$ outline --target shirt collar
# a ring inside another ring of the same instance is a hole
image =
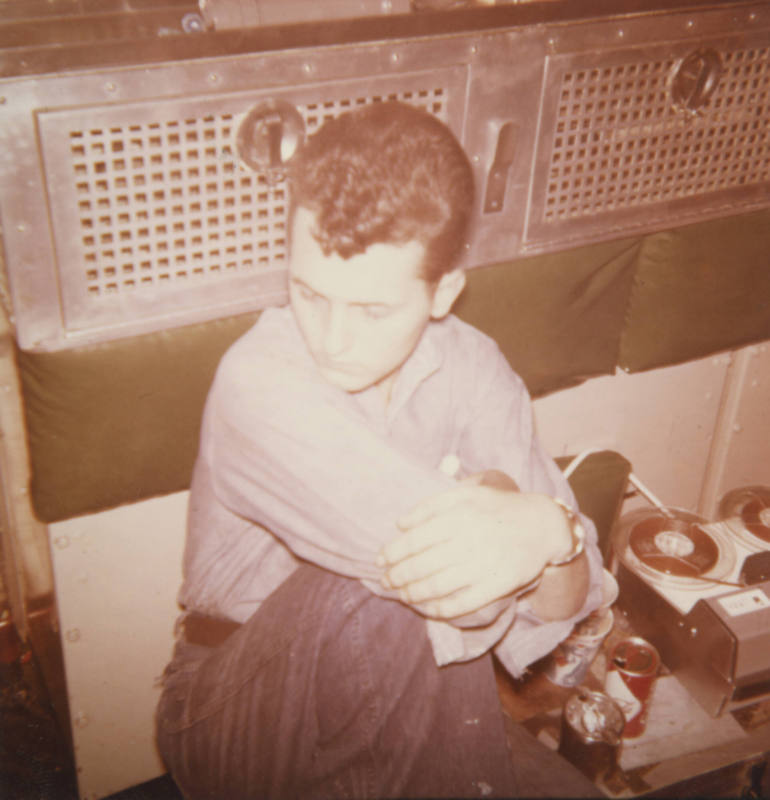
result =
[[[443,349],[440,345],[439,329],[444,321],[430,321],[415,349],[401,368],[394,385],[387,413],[388,419],[392,419],[408,402],[422,383],[439,370],[444,360],[445,354]]]

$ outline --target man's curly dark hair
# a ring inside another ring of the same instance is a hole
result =
[[[466,240],[473,205],[474,187],[473,173],[466,154],[450,130],[429,112],[401,102],[389,101],[367,105],[328,121],[309,138],[305,146],[291,162],[290,184],[293,207],[305,207],[316,215],[317,228],[314,233],[324,254],[336,253],[345,258],[361,253],[374,243],[403,244],[415,240],[423,244],[426,249],[421,276],[432,283],[454,267]]]

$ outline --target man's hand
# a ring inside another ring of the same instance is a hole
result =
[[[471,479],[445,492],[426,500],[397,522],[403,532],[382,549],[378,562],[386,569],[382,581],[385,588],[398,590],[401,598],[428,616],[441,619],[451,619],[479,610],[524,587],[538,577],[550,560],[557,560],[571,551],[572,537],[568,521],[562,509],[547,495],[526,494],[482,484]]]

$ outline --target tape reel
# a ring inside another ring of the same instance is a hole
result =
[[[705,582],[723,580],[735,565],[735,549],[729,540],[702,526],[707,523],[704,519],[690,512],[674,509],[667,509],[668,515],[658,510],[641,509],[627,515],[620,521],[619,540],[619,556],[626,566],[643,576],[663,586],[668,585],[680,588],[702,588]]]
[[[761,550],[770,549],[770,488],[763,486],[749,486],[730,490],[720,501],[718,510],[720,518],[729,522],[748,546],[755,550]]]

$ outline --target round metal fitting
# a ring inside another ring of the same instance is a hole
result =
[[[299,111],[290,103],[280,100],[269,100],[252,109],[245,117],[238,128],[236,143],[236,150],[243,164],[252,170],[263,173],[273,182],[284,178],[288,163],[303,145],[305,137],[305,123]]]

